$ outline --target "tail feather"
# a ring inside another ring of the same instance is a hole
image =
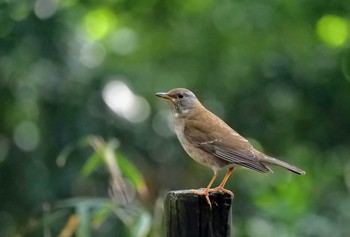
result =
[[[306,172],[297,167],[288,163],[266,155],[264,155],[263,158],[260,159],[261,162],[265,164],[270,164],[278,166],[286,169],[290,171],[300,175],[304,175],[305,173]]]

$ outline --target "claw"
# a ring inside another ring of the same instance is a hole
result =
[[[202,192],[202,188],[200,191],[192,189],[194,190],[191,190],[192,192],[193,193],[197,195],[205,195],[206,200],[210,207],[210,209],[212,209],[212,205],[209,198],[209,189],[205,188]]]
[[[221,191],[230,195],[231,196],[235,195],[233,194],[234,193],[229,190],[225,189],[222,187],[218,186],[218,187],[211,189],[208,190],[208,192],[216,192]]]

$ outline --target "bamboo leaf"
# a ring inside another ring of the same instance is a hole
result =
[[[88,176],[100,166],[103,164],[103,159],[100,151],[95,151],[88,159],[85,163],[81,169],[81,175],[85,177]]]
[[[70,144],[68,145],[62,149],[62,150],[58,156],[56,160],[56,162],[57,166],[61,167],[65,166],[67,160],[69,155],[72,153],[75,147],[75,145],[74,144]]]
[[[132,228],[132,233],[134,237],[147,237],[151,229],[152,222],[152,218],[150,214],[148,212],[144,211],[145,212],[141,212],[136,221],[136,222]]]
[[[94,228],[99,228],[112,213],[114,213],[113,210],[113,205],[111,204],[107,204],[103,206],[94,211],[92,215],[92,224]]]
[[[135,166],[129,161],[122,154],[118,153],[116,157],[117,157],[117,161],[120,168],[124,176],[128,178],[130,181],[136,188],[139,192],[144,189],[146,185],[145,182],[144,178],[142,174],[138,169],[136,166]]]

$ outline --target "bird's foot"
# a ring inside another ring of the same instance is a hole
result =
[[[208,190],[208,192],[216,192],[221,191],[230,195],[231,196],[235,195],[232,193],[234,192],[229,191],[231,190],[225,189],[223,187],[219,186],[218,187],[211,189]]]
[[[207,188],[202,188],[198,190],[191,189],[193,190],[191,190],[192,192],[193,193],[197,195],[204,195],[208,204],[209,204],[211,210],[212,206],[212,205],[209,198],[209,189]]]

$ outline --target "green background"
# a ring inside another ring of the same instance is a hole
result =
[[[306,176],[298,176],[275,167],[273,174],[266,175],[243,169],[236,169],[226,186],[235,193],[233,212],[233,233],[237,236],[350,236],[350,206],[350,60],[349,37],[350,1],[294,1],[286,0],[218,1],[208,0],[164,1],[160,0],[116,1],[43,0],[29,1],[10,0],[0,2],[0,236],[58,236],[66,228],[77,236],[164,236],[162,228],[162,204],[166,191],[204,187],[210,180],[212,171],[192,161],[182,149],[171,130],[168,106],[153,93],[179,87],[185,87],[193,91],[206,107],[221,117],[238,132],[249,139],[257,149],[294,164],[306,171]],[[130,204],[123,205],[108,192],[112,165],[102,162],[114,149],[119,169],[127,181],[132,199]],[[76,217],[81,223],[70,228],[67,223]]]

